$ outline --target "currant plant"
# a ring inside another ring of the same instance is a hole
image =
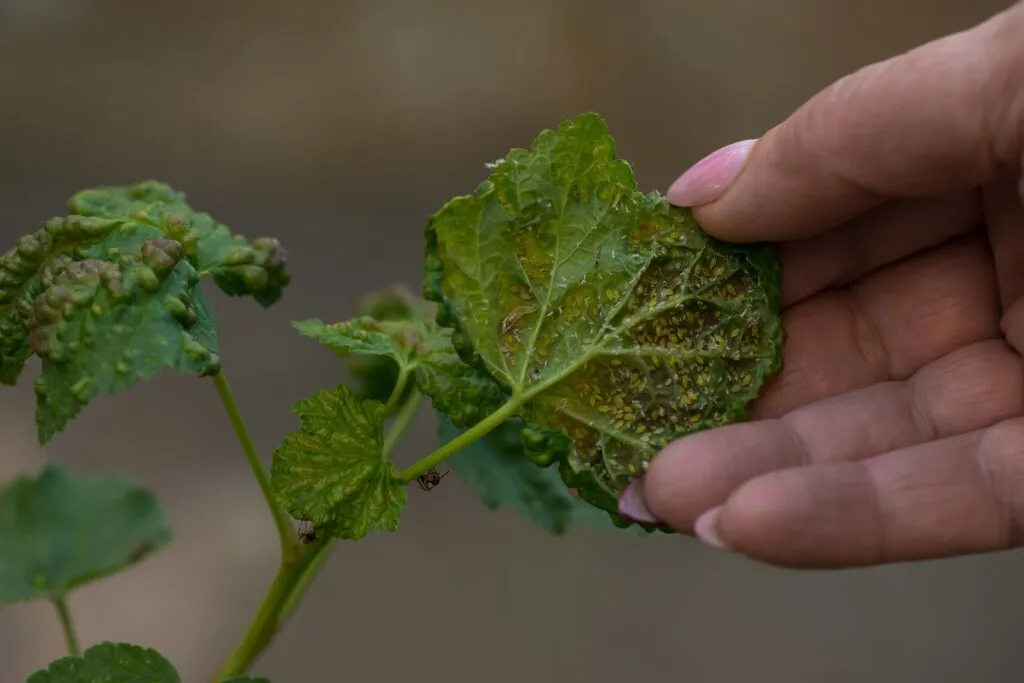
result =
[[[617,498],[662,447],[685,434],[746,419],[746,406],[781,365],[780,267],[769,245],[727,245],[704,234],[687,210],[674,207],[656,193],[642,194],[600,116],[586,113],[538,135],[530,149],[512,149],[472,194],[454,198],[428,220],[422,297],[399,287],[367,296],[357,317],[342,322],[296,321],[296,332],[335,351],[349,366],[350,384],[325,388],[295,403],[296,428],[274,451],[269,472],[263,466],[220,365],[216,318],[202,288],[210,281],[230,296],[248,296],[264,307],[277,303],[290,280],[286,252],[275,239],[247,240],[187,204],[184,196],[159,182],[83,191],[70,199],[66,216],[50,220],[0,259],[0,381],[14,385],[32,356],[42,362],[35,389],[39,441],[49,443],[96,395],[114,393],[171,368],[212,381],[278,527],[281,565],[252,624],[212,681],[254,681],[244,677],[295,609],[335,544],[398,529],[410,487],[431,491],[453,469],[490,508],[513,507],[554,535],[576,524],[642,535],[670,530],[635,522],[618,513]],[[170,531],[159,503],[147,489],[117,476],[85,477],[48,463],[37,475],[18,478],[0,491],[0,604],[39,599],[52,601],[66,636],[69,655],[30,677],[30,683],[180,681],[172,665],[151,649],[123,643],[100,643],[81,654],[65,598],[75,588],[138,563],[170,542]],[[439,448],[402,469],[391,458],[409,425],[428,401],[436,415]]]

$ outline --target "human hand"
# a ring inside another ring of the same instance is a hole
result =
[[[850,75],[823,91],[760,140],[737,143],[709,157],[682,176],[667,193],[673,203],[692,207],[701,226],[724,241],[778,241],[783,268],[784,368],[751,407],[753,421],[690,435],[668,446],[621,498],[621,511],[635,519],[656,521],[768,563],[798,567],[845,567],[994,551],[1019,546],[1024,538],[1024,218],[1021,168],[1024,145],[1024,2],[984,23]]]

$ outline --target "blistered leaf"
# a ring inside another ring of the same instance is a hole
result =
[[[573,495],[560,479],[556,467],[539,467],[525,456],[522,440],[523,423],[515,417],[445,461],[459,477],[469,485],[488,509],[512,508],[549,533],[556,535],[564,534],[574,525],[585,525],[605,532],[622,532],[625,526],[618,517],[598,509]],[[442,414],[437,414],[438,440],[446,444],[462,432]],[[647,534],[640,527],[630,526],[625,533]]]
[[[35,300],[52,284],[54,277],[76,258],[76,252],[81,246],[96,243],[115,231],[120,225],[119,221],[76,216],[62,219],[58,218],[48,221],[43,229],[20,238],[15,247],[0,257],[0,382],[11,385],[16,383],[25,364],[32,354],[29,339],[30,333],[28,322]]]
[[[148,181],[129,187],[103,187],[82,191],[68,201],[70,214],[118,220],[122,227],[107,238],[83,253],[86,258],[110,260],[113,255],[138,252],[144,242],[151,239],[168,238],[182,242],[188,258],[202,277],[210,274],[224,293],[234,296],[250,295],[262,305],[268,306],[276,302],[290,281],[287,254],[276,239],[262,238],[250,242],[241,236],[233,235],[227,227],[216,222],[209,214],[193,210],[185,201],[185,196],[163,183]]]
[[[217,343],[213,320],[208,319],[209,309],[197,287],[198,276],[179,242],[159,239],[145,242],[137,259],[122,258],[118,263],[89,260],[72,262],[53,277],[52,282],[36,300],[29,321],[31,349],[43,360],[43,370],[36,383],[39,442],[46,443],[58,432],[98,393],[113,393],[172,368],[182,372],[206,375],[219,371],[218,349],[206,346]],[[201,301],[199,309],[193,306],[193,297]]]
[[[346,358],[350,355],[385,357],[394,362],[399,371],[413,372],[417,387],[432,399],[435,408],[449,415],[456,424],[463,425],[481,419],[501,405],[506,398],[503,390],[489,375],[462,362],[455,352],[451,339],[451,330],[439,327],[436,322],[417,318],[382,321],[367,317],[361,317],[346,322],[329,324],[313,319],[294,323],[300,333],[317,340]]]
[[[85,583],[108,576],[135,564],[167,544],[171,536],[163,508],[151,492],[117,475],[79,476],[54,465],[46,465],[36,477],[21,476],[0,489],[0,604],[62,596]]]
[[[286,254],[275,240],[259,239],[251,243],[186,204],[183,196],[162,183],[148,182],[129,187],[99,188],[80,192],[68,201],[68,217],[50,219],[40,231],[20,238],[15,247],[0,257],[0,384],[16,384],[28,359],[34,354],[42,358],[42,375],[37,383],[39,436],[45,444],[97,393],[120,390],[169,367],[201,375],[217,372],[217,329],[213,313],[198,282],[201,277],[211,276],[222,290],[232,295],[249,294],[265,306],[276,301],[289,281]]]
[[[502,384],[526,421],[542,430],[559,430],[572,440],[570,452],[559,460],[563,479],[591,503],[614,512],[618,493],[644,469],[659,448],[684,434],[744,419],[748,402],[756,397],[765,379],[779,370],[783,330],[778,312],[780,271],[774,251],[765,245],[731,246],[713,239],[698,227],[689,211],[673,207],[659,195],[639,193],[630,165],[615,157],[614,143],[600,117],[588,113],[538,136],[530,150],[511,150],[473,195],[454,198],[430,219],[427,235],[428,262],[425,295],[439,304],[438,321],[454,329],[453,342],[464,360],[485,370]]]
[[[67,656],[52,662],[47,669],[36,672],[28,678],[27,683],[181,683],[181,678],[170,662],[154,649],[123,643],[104,642],[87,649],[81,657]]]
[[[272,484],[284,507],[294,518],[310,522],[325,534],[356,541],[374,530],[395,531],[407,499],[403,484],[383,452],[384,406],[377,402],[360,399],[344,386],[331,390],[322,390],[296,404],[292,409],[300,420],[301,430],[288,435],[274,454],[271,473]]]

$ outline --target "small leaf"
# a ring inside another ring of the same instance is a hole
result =
[[[779,311],[780,268],[774,251],[766,245],[728,245],[701,231],[688,210],[671,206],[662,196],[639,193],[630,165],[615,157],[615,144],[600,116],[587,113],[539,135],[530,150],[511,150],[473,194],[453,199],[431,218],[427,231],[426,297],[438,303],[437,322],[454,330],[452,340],[462,360],[492,375],[503,387],[524,420],[542,430],[559,430],[572,441],[568,454],[559,455],[562,479],[595,506],[615,512],[618,492],[644,472],[647,463],[661,447],[685,434],[746,419],[746,405],[757,396],[765,380],[781,368],[780,349],[784,336]]]
[[[250,242],[218,223],[208,214],[193,210],[185,201],[185,196],[165,184],[154,181],[147,181],[128,187],[100,187],[79,192],[68,202],[71,214],[119,220],[121,228],[99,244],[84,252],[84,258],[109,260],[112,253],[134,253],[147,240],[167,237],[181,242],[185,247],[188,258],[202,277],[210,274],[222,291],[231,296],[250,295],[263,306],[269,306],[277,301],[290,281],[287,253],[275,239],[261,238]]]
[[[638,525],[627,528],[618,516],[599,510],[575,496],[566,488],[555,467],[539,467],[525,457],[521,435],[524,426],[519,419],[513,419],[454,455],[446,463],[474,490],[488,509],[512,508],[549,533],[556,535],[563,535],[574,525],[582,524],[604,532],[623,532],[646,536],[648,532]],[[442,414],[437,414],[437,428],[439,441],[446,444],[462,432]]]
[[[318,319],[302,321],[294,324],[301,334],[317,340],[345,358],[351,355],[386,357],[393,361],[399,373],[413,371],[417,387],[432,400],[434,407],[450,416],[455,423],[461,426],[477,421],[497,409],[506,399],[504,391],[489,375],[461,361],[451,342],[451,330],[439,327],[436,322],[417,318],[379,321],[368,317],[361,317],[346,322],[327,324]],[[387,380],[379,375],[376,381],[382,384]]]
[[[384,406],[378,402],[361,400],[343,385],[333,390],[321,390],[311,397],[299,401],[293,408],[301,423],[301,430],[288,435],[274,454],[271,473],[272,485],[287,511],[296,519],[308,521],[326,534],[357,541],[374,530],[395,531],[407,500],[403,483],[383,453]]]
[[[0,489],[0,604],[62,596],[85,583],[111,575],[136,563],[169,543],[171,536],[163,508],[150,491],[116,475],[85,477],[76,475],[52,464],[44,467],[36,478],[22,476]]]
[[[27,683],[181,683],[181,678],[170,662],[154,649],[123,643],[104,642],[87,649],[81,657],[67,656],[52,662],[47,669],[36,672],[27,679]],[[236,679],[240,681],[249,679]]]
[[[93,260],[71,262],[53,278],[52,284],[35,302],[29,325],[32,348],[43,361],[42,375],[36,380],[37,416],[40,443],[47,443],[99,393],[113,393],[155,376],[168,367],[202,376],[219,372],[218,351],[205,345],[216,342],[215,321],[206,318],[210,310],[201,293],[196,297],[198,278],[195,268],[184,257],[184,248],[178,241],[154,240],[145,243],[135,259],[126,258],[116,264]],[[192,304],[194,296],[203,304],[198,311]]]
[[[402,368],[410,368],[417,364],[421,356],[431,352],[429,334],[423,321],[381,321],[368,317],[360,317],[347,322],[328,324],[319,319],[311,319],[293,323],[294,327],[303,335],[311,338],[330,348],[345,359],[352,354],[385,356],[392,359]]]

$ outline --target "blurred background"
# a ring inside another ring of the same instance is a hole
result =
[[[0,244],[37,229],[79,188],[157,178],[187,192],[191,202],[247,236],[277,235],[290,250],[296,279],[282,302],[266,313],[251,302],[216,296],[225,365],[261,451],[268,455],[294,424],[287,409],[296,399],[345,376],[331,355],[291,331],[289,320],[315,315],[338,320],[354,313],[361,294],[396,281],[419,287],[424,220],[451,196],[469,191],[486,175],[484,164],[566,118],[589,109],[603,113],[644,189],[663,189],[688,165],[722,144],[761,134],[822,87],[851,70],[972,24],[1009,5],[1009,0],[633,0],[412,0],[272,2],[103,2],[91,0],[0,0]],[[1024,675],[1024,557],[1019,553],[843,572],[788,572],[710,550],[686,538],[606,536],[582,528],[552,539],[513,512],[488,512],[454,476],[429,495],[414,490],[399,532],[339,547],[299,611],[254,672],[280,683],[312,681],[597,682],[628,680],[807,682],[1020,681]],[[168,508],[177,541],[132,571],[74,593],[71,603],[84,644],[116,639],[156,647],[174,662],[186,683],[206,680],[241,636],[276,568],[274,527],[209,382],[168,375],[124,394],[100,399],[44,451],[35,442],[31,381],[0,393],[0,480],[35,470],[47,457],[88,473],[117,468],[152,486]],[[46,603],[0,610],[0,682],[15,683],[64,653],[57,622]],[[427,413],[398,457],[405,463],[425,453],[435,441]]]

